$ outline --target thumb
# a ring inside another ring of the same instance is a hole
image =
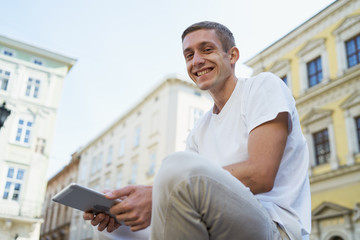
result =
[[[132,186],[126,186],[126,187],[106,192],[105,195],[106,198],[109,199],[113,200],[114,199],[123,198],[129,195],[132,191]]]

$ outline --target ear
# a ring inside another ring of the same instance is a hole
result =
[[[235,47],[233,47],[229,50],[230,56],[230,62],[231,64],[235,64],[238,60],[240,56],[240,54],[238,48],[234,46]]]

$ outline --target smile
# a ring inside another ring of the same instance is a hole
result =
[[[213,69],[207,69],[196,73],[197,76],[201,76],[211,71]]]

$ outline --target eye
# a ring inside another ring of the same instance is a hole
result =
[[[213,49],[209,47],[205,48],[203,51],[206,53],[208,53],[212,51]]]
[[[193,57],[193,53],[189,53],[185,55],[185,59],[188,60],[189,60]]]

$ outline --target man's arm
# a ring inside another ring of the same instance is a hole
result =
[[[249,156],[247,160],[245,161],[229,165],[223,168],[227,170],[238,179],[246,186],[250,188],[251,192],[254,194],[262,193],[270,191],[273,187],[276,175],[283,155],[287,140],[288,132],[288,112],[283,112],[278,114],[275,119],[262,124],[251,131],[249,135],[248,146],[248,152]]]

